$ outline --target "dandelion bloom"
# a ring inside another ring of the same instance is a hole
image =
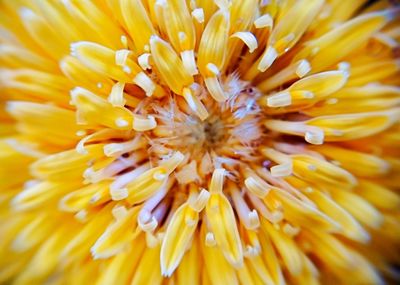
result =
[[[0,187],[0,284],[276,284],[378,284],[397,281],[400,258],[400,101],[399,52],[400,28],[399,9],[393,1],[340,0],[190,0],[1,0],[0,5]]]

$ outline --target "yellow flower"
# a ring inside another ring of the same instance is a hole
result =
[[[0,0],[0,284],[272,284],[381,284],[386,281],[396,283],[400,261],[400,62],[400,13],[393,1],[339,0],[40,0]]]

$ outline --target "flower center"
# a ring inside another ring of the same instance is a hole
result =
[[[169,149],[178,150],[184,153],[189,153],[192,160],[201,161],[205,154],[209,154],[213,157],[225,157],[231,159],[242,160],[249,156],[254,155],[254,146],[258,145],[263,135],[261,123],[261,110],[257,103],[258,93],[254,88],[248,87],[246,83],[240,82],[234,78],[230,78],[225,81],[225,90],[231,94],[230,99],[223,103],[219,103],[212,100],[208,100],[206,106],[209,116],[203,121],[189,112],[185,112],[180,97],[171,98],[168,102],[165,102],[164,107],[156,110],[159,114],[157,118],[159,122],[158,126],[154,131],[159,138],[151,141],[155,149]]]
[[[224,131],[225,131],[225,127],[223,121],[217,116],[209,118],[206,121],[203,125],[203,129],[205,140],[205,144],[208,144],[211,148],[216,145],[222,142],[226,134]]]

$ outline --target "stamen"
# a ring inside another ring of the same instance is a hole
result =
[[[293,166],[292,163],[285,163],[283,164],[282,164],[271,167],[270,172],[271,170],[271,175],[274,177],[284,177],[289,176],[292,174],[292,170]]]
[[[259,213],[267,220],[273,224],[279,223],[279,222],[283,220],[284,217],[282,212],[278,211],[270,212],[263,202],[263,201],[254,195],[250,194],[248,196],[250,200]]]
[[[124,48],[127,48],[128,46],[128,41],[126,36],[125,35],[121,35],[120,40],[120,41]]]
[[[284,84],[285,83],[297,78],[302,78],[311,71],[311,67],[308,61],[303,59],[292,64],[269,77],[258,85],[258,88],[262,91],[266,92]]]
[[[201,8],[197,8],[195,9],[191,12],[191,16],[192,14],[193,18],[195,18],[197,22],[201,24],[202,23],[204,23],[204,10]]]
[[[292,102],[291,96],[289,92],[281,92],[267,97],[267,105],[270,107],[282,107],[291,105],[291,100]]]
[[[128,213],[128,212],[125,206],[121,205],[118,205],[111,209],[111,211],[113,216],[116,220],[120,220],[125,217]]]
[[[232,37],[235,37],[241,39],[246,45],[249,49],[249,53],[253,53],[255,49],[257,49],[258,46],[257,39],[251,32],[237,32],[230,36]]]
[[[300,60],[298,63],[296,70],[296,72],[295,72],[299,78],[301,78],[308,74],[311,70],[311,68],[310,63],[306,60]]]
[[[224,169],[216,169],[213,173],[210,185],[210,190],[211,196],[207,203],[206,209],[207,221],[209,222],[212,232],[214,233],[216,242],[221,249],[228,262],[237,267],[241,266],[243,262],[243,251],[241,242],[232,207],[229,201],[223,193],[223,186],[225,171]]]
[[[205,240],[205,243],[207,247],[212,247],[216,246],[217,243],[216,242],[214,234],[211,232],[207,232]]]
[[[254,21],[254,26],[258,29],[265,28],[267,27],[271,29],[273,25],[273,21],[272,17],[268,14],[265,14],[261,16]]]
[[[115,119],[115,122],[116,126],[121,127],[121,128],[125,127],[129,125],[129,122],[122,118],[119,118]]]
[[[252,210],[251,212],[247,204],[240,193],[236,188],[236,186],[232,186],[232,183],[230,188],[232,195],[232,197],[235,207],[235,209],[238,215],[241,222],[247,228],[245,229],[253,230],[259,227],[260,224],[258,215],[256,210]]]
[[[270,190],[271,186],[260,178],[258,179],[257,179],[253,177],[248,177],[245,181],[245,185],[249,191],[250,191],[258,197],[263,198],[267,196]]]
[[[138,224],[141,229],[146,232],[152,232],[157,228],[158,224],[158,223],[154,216],[147,210],[143,210],[139,213],[138,218]]]
[[[225,173],[225,169],[221,169],[223,168],[214,170],[211,180],[210,187],[210,193],[222,193],[224,180]]]
[[[122,70],[124,70],[122,71],[129,75],[130,74],[132,73],[132,69],[128,66],[123,66]]]
[[[203,210],[207,203],[210,197],[210,192],[204,189],[201,190],[201,191],[193,202],[189,202],[189,206],[194,210],[197,212],[201,212]]]
[[[218,68],[215,64],[211,63],[208,63],[206,67],[207,67],[207,69],[215,75],[218,76],[220,72]]]
[[[148,97],[152,96],[156,88],[156,87],[153,81],[143,72],[139,72],[133,80],[133,82],[142,88],[145,92]]]
[[[323,144],[324,140],[324,133],[321,129],[317,128],[315,129],[311,129],[305,133],[305,140],[310,143],[310,144],[319,145]]]
[[[184,88],[182,94],[183,92],[183,97],[184,97],[189,106],[202,121],[204,121],[209,115],[208,111],[207,110],[203,104],[197,96],[193,94],[190,88]]]
[[[87,217],[87,211],[83,209],[83,210],[80,211],[75,214],[74,216],[77,220],[81,222],[85,222],[85,221]]]
[[[136,150],[145,146],[146,144],[145,140],[140,137],[136,137],[130,141],[122,143],[112,143],[104,145],[104,154],[109,157],[113,156],[117,157],[125,153]]]
[[[324,141],[324,135],[325,137],[324,131],[320,128],[313,126],[308,125],[304,122],[296,122],[276,120],[268,120],[265,122],[265,126],[270,129],[277,130],[275,131],[296,135],[304,135],[306,141],[312,144],[322,144]]]
[[[182,52],[181,51],[181,56],[182,62],[185,68],[190,75],[194,75],[198,74],[198,71],[195,60],[194,50],[187,50]]]
[[[277,57],[278,56],[277,52],[272,46],[268,46],[263,54],[257,67],[259,71],[264,72],[270,67]]]
[[[157,125],[157,123],[154,117],[154,116],[149,115],[146,117],[141,116],[139,115],[133,114],[133,121],[132,128],[137,131],[146,131],[154,129]]]
[[[112,184],[110,186],[110,190],[114,190],[119,189],[124,187],[131,181],[132,181],[149,169],[150,165],[149,163],[146,163],[142,165],[129,172],[126,173],[116,178]]]
[[[176,167],[183,161],[185,157],[180,151],[176,152],[168,159],[161,164],[162,168],[166,170],[166,174],[168,174],[168,175],[173,172]]]
[[[149,53],[143,53],[145,54],[141,54],[138,58],[138,63],[143,70],[149,70],[151,69],[151,65],[150,65],[149,61],[151,54]]]
[[[225,92],[222,87],[222,86],[217,77],[210,77],[204,79],[205,83],[210,94],[217,102],[222,102],[226,101],[229,97],[229,95],[225,93]]]
[[[115,63],[120,66],[125,66],[127,60],[129,55],[132,53],[131,51],[126,49],[121,49],[123,50],[117,50],[115,53]]]
[[[124,98],[123,93],[125,85],[125,84],[126,83],[118,82],[113,85],[113,86],[110,94],[107,100],[114,106],[118,106],[122,107],[124,106],[126,101]]]
[[[117,201],[122,200],[127,198],[129,193],[128,192],[127,188],[113,189],[115,188],[111,189],[110,188],[110,193],[112,200]]]

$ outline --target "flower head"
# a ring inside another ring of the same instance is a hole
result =
[[[400,153],[399,8],[389,1],[289,0],[214,0],[70,0],[56,1],[2,0],[0,4],[0,188],[0,284],[296,284],[379,284],[396,278],[395,266],[400,263]]]

